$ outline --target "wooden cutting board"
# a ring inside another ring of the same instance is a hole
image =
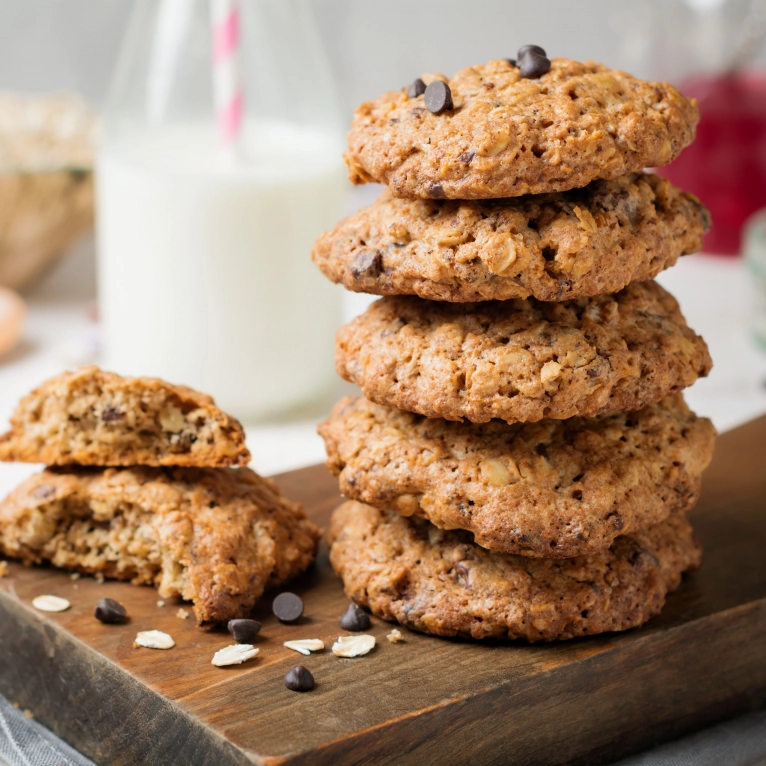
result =
[[[307,610],[300,625],[282,626],[269,613],[269,598],[256,616],[263,621],[259,659],[225,670],[209,664],[214,651],[231,642],[224,632],[205,633],[176,616],[177,602],[158,607],[154,589],[70,577],[52,569],[10,566],[10,576],[0,581],[0,691],[99,764],[205,765],[256,764],[592,764],[605,763],[766,703],[766,417],[721,436],[692,521],[706,551],[703,567],[670,596],[664,613],[639,630],[548,645],[476,643],[423,636],[401,629],[406,641],[392,645],[385,638],[391,626],[374,619],[377,647],[366,657],[341,661],[329,651],[347,601],[322,549],[317,566],[290,588],[303,596]],[[338,498],[335,482],[321,465],[277,477],[285,493],[303,502],[312,517],[324,526]],[[104,626],[91,616],[96,601],[107,595],[125,604],[132,618],[126,626]],[[318,687],[306,694],[291,693],[283,685],[284,674],[300,661],[313,671]],[[178,646],[169,651],[132,648],[137,630],[160,629],[174,636]],[[31,608],[32,597],[47,593],[68,597],[73,608],[61,614],[44,614]],[[284,639],[323,638],[328,649],[306,659],[282,646]]]

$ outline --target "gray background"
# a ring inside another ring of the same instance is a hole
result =
[[[492,58],[512,57],[520,45],[533,42],[544,46],[550,55],[599,60],[637,75],[678,81],[690,72],[723,65],[742,32],[745,17],[765,4],[754,0],[486,0],[309,0],[336,79],[346,118],[357,103],[408,82],[420,73],[439,71],[450,74],[460,68]],[[156,0],[0,0],[0,88],[41,92],[63,89],[77,90],[97,105],[102,104],[122,36],[133,4]]]

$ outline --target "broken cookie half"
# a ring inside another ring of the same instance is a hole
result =
[[[65,465],[73,464],[107,466],[147,465],[152,466],[221,466],[246,465],[250,458],[243,429],[239,422],[219,409],[212,398],[184,386],[176,386],[154,378],[126,378],[89,365],[72,372],[66,372],[48,380],[21,400],[11,418],[11,430],[0,437],[0,460]]]
[[[27,564],[49,562],[61,568],[142,584],[156,585],[161,598],[178,597],[191,601],[199,624],[207,625],[247,616],[265,589],[280,585],[305,570],[314,561],[320,530],[305,517],[302,507],[284,498],[274,483],[245,468],[67,468],[49,468],[31,477],[0,503],[0,551]]]

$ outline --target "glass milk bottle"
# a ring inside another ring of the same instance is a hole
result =
[[[317,271],[309,259],[313,240],[343,214],[347,184],[341,156],[343,135],[337,122],[332,83],[307,0],[160,0],[136,3],[110,93],[97,166],[98,299],[104,334],[103,367],[123,374],[157,376],[213,394],[220,406],[246,421],[280,416],[321,399],[334,384],[333,338],[340,321],[340,295]]]

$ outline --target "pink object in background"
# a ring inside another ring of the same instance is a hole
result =
[[[759,73],[738,73],[693,79],[682,88],[685,95],[696,97],[699,102],[701,117],[695,142],[683,151],[677,160],[659,171],[681,188],[697,195],[712,212],[713,226],[705,241],[704,250],[711,253],[737,255],[741,253],[743,224],[755,211],[766,207],[766,75]]]
[[[220,132],[225,144],[233,147],[239,140],[243,116],[244,101],[239,62],[240,12],[237,0],[212,0],[211,5],[213,84],[215,106]]]

